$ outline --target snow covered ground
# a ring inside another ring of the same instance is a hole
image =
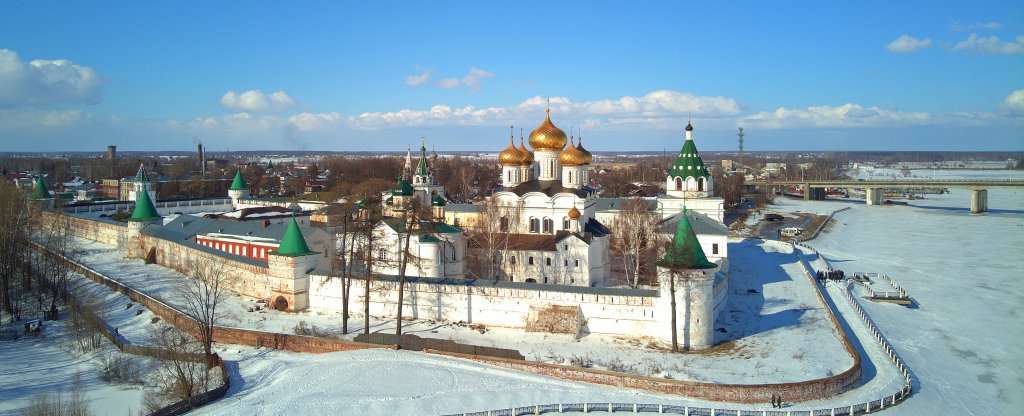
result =
[[[844,207],[853,208],[837,215],[834,224],[810,244],[828,258],[834,267],[850,272],[879,272],[887,274],[906,289],[916,303],[912,308],[885,303],[861,302],[864,308],[907,363],[920,383],[915,394],[906,402],[883,413],[897,415],[946,414],[1019,414],[1024,405],[1024,322],[1019,306],[1024,305],[1024,209],[1024,190],[988,190],[991,212],[975,215],[969,213],[970,190],[952,189],[949,195],[929,195],[927,199],[909,201],[907,206],[865,206],[862,201],[838,202],[807,202],[780,198],[773,209],[825,213]],[[1024,172],[1004,171],[915,171],[912,175],[946,179],[961,178],[1024,179]],[[875,175],[885,175],[876,168]]]
[[[68,321],[68,312],[62,312],[62,320],[46,322],[46,329],[37,336],[27,336],[15,341],[0,341],[0,415],[18,415],[39,393],[55,393],[59,391],[65,400],[70,397],[76,374],[80,374],[83,391],[94,414],[99,415],[129,415],[142,409],[143,386],[107,384],[100,379],[100,361],[105,355],[122,354],[104,338],[101,348],[82,355],[76,354],[59,345],[73,341],[73,337],[66,328]]]

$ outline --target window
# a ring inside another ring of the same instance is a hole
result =
[[[564,261],[563,259],[564,265],[564,267],[568,267],[568,261],[566,258]]]
[[[501,217],[500,222],[500,230],[503,232],[508,232],[509,230],[509,219],[506,217]]]
[[[547,266],[551,266],[551,258],[546,258],[546,264]]]
[[[538,233],[539,231],[539,220],[535,217],[531,217],[529,221],[530,221],[530,230],[528,230],[532,233]]]
[[[679,191],[682,190],[682,180],[680,177],[676,177],[675,182],[675,190]]]
[[[568,173],[568,182],[571,183],[573,182],[573,171],[570,170],[566,173]]]
[[[719,247],[717,243],[716,243],[712,245],[712,254],[716,255],[719,254]]]
[[[387,250],[385,249],[378,249],[378,260],[382,261],[386,261],[387,259]]]
[[[508,171],[507,172],[507,182],[512,182],[512,171],[510,170]]]
[[[704,189],[704,185],[705,179],[703,178],[699,178],[697,182],[697,191],[703,191]]]
[[[568,217],[563,217],[563,230],[569,230],[570,226],[570,222]]]
[[[528,264],[532,266],[533,265],[535,264],[534,259],[534,257],[530,256],[528,259]]]
[[[516,258],[515,256],[511,256],[510,259],[510,264],[514,266],[515,264],[516,266]]]
[[[453,225],[457,227],[460,226],[460,218],[458,217],[454,217]]]
[[[575,267],[579,267],[579,261],[577,258],[575,261]]]
[[[549,218],[545,217],[543,221],[543,232],[546,233],[550,233],[548,234],[554,233],[553,225],[553,221]]]

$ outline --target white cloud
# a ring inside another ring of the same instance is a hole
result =
[[[431,77],[433,72],[433,68],[424,68],[421,74],[417,75],[410,75],[405,78],[405,84],[411,86],[419,86],[424,84],[428,82]]]
[[[279,91],[269,94],[265,94],[259,90],[252,90],[239,94],[233,91],[226,92],[220,99],[220,104],[226,108],[235,111],[245,112],[249,111],[256,112],[279,112],[296,107],[298,103],[295,99],[289,96],[284,91]]]
[[[983,37],[985,36],[979,36],[975,33],[971,33],[968,38],[957,43],[951,50],[981,54],[998,55],[1007,55],[1024,54],[1024,35],[1017,36],[1014,41],[1008,41],[1004,42],[995,36]]]
[[[288,118],[289,123],[300,131],[309,131],[322,130],[339,122],[345,120],[343,116],[335,111],[328,113],[302,113]]]
[[[447,78],[439,80],[436,85],[441,88],[448,89],[453,89],[465,86],[470,92],[476,92],[480,90],[484,79],[494,78],[494,73],[489,71],[474,67],[471,67],[467,75],[461,78]]]
[[[102,87],[104,80],[91,68],[79,65],[67,60],[33,60],[27,63],[23,62],[17,52],[7,49],[0,49],[0,106],[13,106],[52,103],[99,103],[102,99]]]
[[[932,41],[928,38],[922,39],[917,39],[908,35],[904,34],[884,47],[891,53],[908,53],[913,52],[930,47],[932,45]]]
[[[1002,107],[1012,113],[1024,115],[1024,89],[1020,89],[1012,92],[1004,99]]]
[[[969,24],[965,24],[955,20],[950,26],[950,30],[957,32],[968,32],[978,30],[997,30],[1002,28],[1001,24],[997,22],[977,22]]]
[[[17,127],[22,128],[60,128],[76,126],[82,123],[92,121],[93,117],[92,114],[81,110],[48,110],[26,109],[9,109],[7,110],[0,110],[0,124],[7,128]]]
[[[837,107],[825,106],[815,106],[804,109],[793,109],[781,107],[772,112],[762,112],[741,118],[737,121],[737,125],[768,129],[827,128],[873,127],[897,127],[926,124],[936,121],[929,112],[904,112],[882,109],[878,107],[864,107],[858,104],[848,103]]]
[[[438,81],[437,86],[441,88],[448,89],[452,89],[460,87],[461,83],[459,79],[453,78],[446,78]]]

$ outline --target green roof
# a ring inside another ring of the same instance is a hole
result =
[[[229,190],[244,190],[248,189],[247,184],[244,179],[241,172],[241,168],[238,169]]]
[[[140,166],[139,169],[135,178],[135,182],[148,182],[148,176],[144,168],[144,164],[140,162]]]
[[[432,205],[435,206],[445,206],[446,202],[444,198],[439,195],[436,195],[432,200]]]
[[[705,166],[697,150],[693,140],[691,138],[687,138],[677,158],[669,171],[669,176],[673,178],[678,177],[684,178],[693,177],[695,178],[700,177],[710,178],[710,175]]]
[[[427,176],[430,174],[428,168],[426,158],[426,150],[424,145],[421,145],[421,153],[419,163],[415,174],[421,176]]]
[[[658,263],[659,266],[667,267],[676,266],[686,269],[709,269],[717,266],[708,260],[700,245],[695,233],[686,214],[686,209],[684,208],[672,243],[666,251],[665,255]]]
[[[159,219],[160,217],[148,193],[147,189],[146,182],[142,182],[142,186],[141,189],[136,196],[136,204],[133,212],[128,221],[145,221]]]
[[[409,182],[404,179],[399,177],[395,187],[393,190],[392,195],[399,196],[410,196],[414,195],[414,191]]]
[[[33,190],[31,194],[31,199],[51,199],[52,197],[46,187],[44,183],[41,175],[37,177]]]
[[[421,233],[440,233],[444,234],[455,233],[459,233],[463,231],[462,229],[440,222],[421,220],[419,223],[419,227],[418,231]],[[401,234],[406,232],[406,226],[407,222],[405,218],[401,217],[394,217],[392,218],[387,218],[383,220],[388,226],[398,233]]]
[[[316,253],[310,250],[293,215],[291,222],[285,232],[278,249],[269,253],[271,254],[285,256],[302,256]]]

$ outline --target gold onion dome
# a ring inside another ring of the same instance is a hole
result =
[[[580,149],[575,146],[571,139],[569,142],[569,147],[564,150],[559,154],[558,158],[562,166],[578,166],[585,165],[587,157]]]
[[[505,165],[521,165],[523,160],[525,159],[523,154],[521,152],[514,144],[512,137],[510,135],[510,143],[508,147],[497,155],[500,164]]]
[[[576,220],[580,219],[581,213],[574,205],[568,213],[568,217],[571,219]]]
[[[526,148],[523,141],[522,136],[520,139],[520,144],[518,149],[522,156],[521,165],[531,165],[534,161],[534,157],[533,153]]]
[[[545,121],[539,127],[532,131],[529,137],[529,141],[531,148],[536,151],[553,150],[562,150],[565,146],[567,141],[567,137],[564,131],[556,127],[550,120],[550,109],[547,109]]]
[[[593,156],[591,152],[584,148],[582,144],[582,137],[580,137],[578,147],[577,145],[577,150],[581,152],[584,157],[584,161],[583,165],[587,165],[591,164],[593,160]]]

